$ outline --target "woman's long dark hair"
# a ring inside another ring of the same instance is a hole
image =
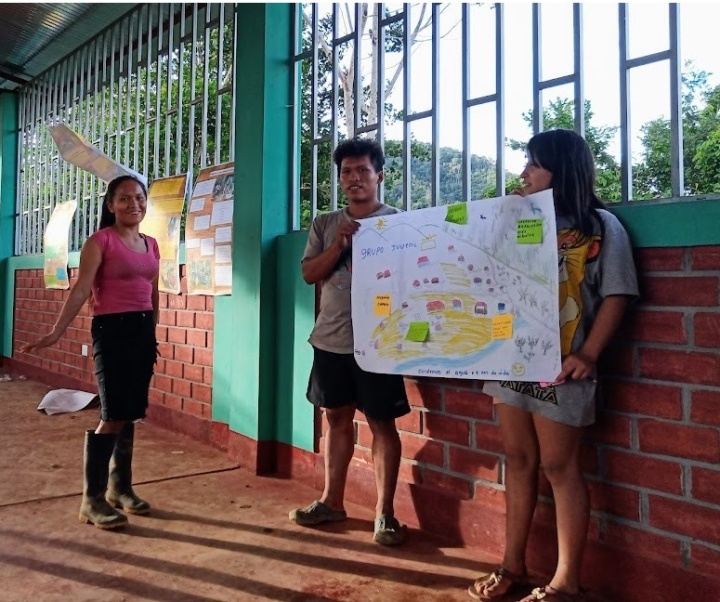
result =
[[[597,209],[604,209],[605,206],[595,193],[595,169],[593,155],[586,141],[574,131],[565,129],[555,129],[540,133],[532,137],[528,143],[526,152],[528,161],[551,172],[554,201],[557,214],[568,218],[574,226],[587,235],[593,235],[596,225],[602,225]]]
[[[126,181],[134,181],[140,185],[147,199],[147,191],[144,183],[136,177],[129,175],[123,175],[114,179],[109,183],[103,199],[99,229],[102,229],[114,225],[116,219],[114,214],[109,210],[107,205],[113,198],[119,185]]]

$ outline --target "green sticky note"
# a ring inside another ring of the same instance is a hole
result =
[[[462,225],[466,225],[468,222],[468,218],[467,203],[458,203],[447,206],[447,214],[445,220],[446,221]]]
[[[411,322],[406,336],[406,340],[417,342],[423,342],[427,339],[429,332],[429,322]]]
[[[537,244],[542,243],[543,237],[543,218],[536,218],[534,219],[526,219],[518,220],[517,225],[517,244]]]

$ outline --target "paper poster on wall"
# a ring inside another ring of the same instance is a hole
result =
[[[69,229],[77,207],[77,202],[73,200],[55,206],[45,230],[44,237],[44,280],[46,288],[66,290],[70,288],[68,270],[69,244]]]
[[[166,293],[177,294],[181,293],[180,284],[179,255],[181,219],[187,193],[188,178],[186,174],[154,180],[148,191],[147,213],[141,225],[141,231],[157,240],[160,252],[160,265],[159,290]]]
[[[122,165],[109,157],[91,144],[78,134],[63,124],[48,127],[52,137],[58,147],[61,157],[66,161],[96,176],[105,182],[109,182],[117,177],[125,175],[132,175],[147,185],[147,179],[142,175],[129,168]]]
[[[356,360],[363,369],[373,372],[456,378],[531,381],[553,381],[561,370],[558,295],[559,282],[555,218],[552,191],[546,191],[522,198],[516,195],[463,203],[463,207],[442,206],[359,220],[361,227],[353,238],[352,313]]]
[[[188,294],[219,295],[227,295],[232,293],[232,229],[234,198],[234,164],[231,162],[206,168],[199,173],[190,201],[185,233]]]

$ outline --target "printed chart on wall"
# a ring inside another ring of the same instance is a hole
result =
[[[199,174],[190,202],[187,221],[185,238],[188,294],[219,295],[229,295],[232,291],[232,229],[234,198],[234,163],[227,163],[203,169]]]
[[[141,226],[142,232],[157,239],[160,252],[160,263],[159,290],[167,293],[180,294],[179,257],[180,233],[181,220],[187,191],[187,175],[181,175],[154,180],[148,192],[147,212]]]
[[[77,202],[74,200],[56,205],[52,213],[44,234],[44,280],[46,288],[67,290],[70,286],[68,272],[69,242],[68,242],[70,225],[76,210]]]
[[[521,197],[516,195],[430,208],[362,220],[353,241],[352,313],[356,358],[361,368],[372,372],[459,378],[553,382],[561,370],[558,298],[558,274],[556,230],[552,190]]]
[[[125,175],[132,175],[147,184],[147,179],[142,175],[120,164],[112,159],[88,142],[81,136],[63,124],[48,127],[52,137],[56,144],[63,159],[76,166],[98,177],[103,181],[108,182],[117,177]]]

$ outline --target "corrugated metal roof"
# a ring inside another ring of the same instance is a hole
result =
[[[13,89],[32,79],[81,46],[138,4],[120,3],[105,4],[95,3],[0,3],[0,89]]]

